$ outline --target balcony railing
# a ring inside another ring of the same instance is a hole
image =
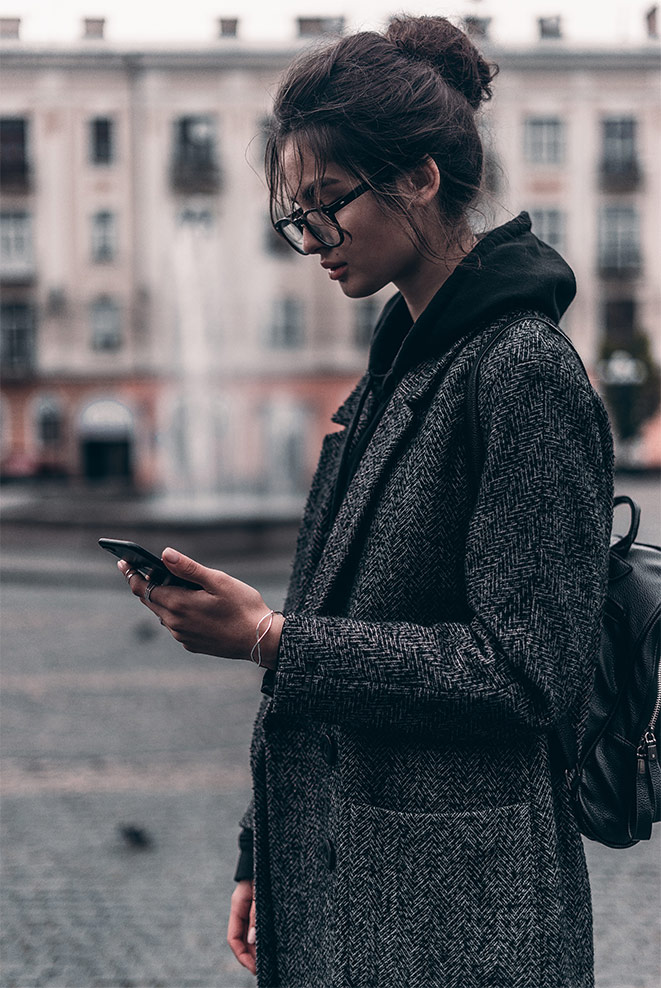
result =
[[[215,193],[219,191],[221,179],[219,165],[209,156],[178,155],[172,160],[171,171],[171,183],[174,191],[185,193]]]
[[[30,163],[24,158],[13,159],[0,157],[0,182],[5,192],[14,191],[28,191],[32,183],[32,177]]]
[[[28,283],[34,280],[36,276],[36,269],[33,257],[29,256],[25,256],[16,258],[9,258],[0,256],[0,281],[4,283]]]
[[[4,381],[21,380],[33,377],[36,372],[36,360],[33,339],[31,338],[16,345],[15,341],[10,342],[3,339],[2,352],[0,362],[0,375]]]
[[[627,256],[605,253],[599,258],[598,271],[601,278],[605,280],[629,280],[637,278],[641,273],[642,266],[640,256],[633,253]]]
[[[606,192],[629,192],[639,188],[642,180],[642,173],[639,162],[635,158],[629,159],[612,159],[604,158],[601,163],[600,169],[601,189]]]

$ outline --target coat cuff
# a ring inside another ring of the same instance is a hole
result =
[[[249,829],[245,828],[240,832],[238,841],[240,852],[234,877],[234,881],[252,880],[254,873],[253,848],[253,831]]]

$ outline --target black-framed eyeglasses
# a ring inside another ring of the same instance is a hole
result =
[[[303,248],[304,230],[307,229],[318,242],[327,247],[338,247],[344,240],[344,232],[335,218],[339,211],[372,187],[367,183],[361,183],[345,195],[326,206],[320,206],[307,210],[297,209],[288,216],[279,219],[273,223],[275,230],[298,252],[302,254],[308,253]]]

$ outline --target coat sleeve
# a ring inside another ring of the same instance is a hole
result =
[[[466,542],[465,572],[467,601],[473,616],[469,622],[445,622],[429,625],[366,622],[341,617],[288,614],[284,625],[271,712],[287,716],[306,714],[314,719],[361,729],[386,729],[460,739],[548,729],[566,714],[576,714],[588,692],[598,645],[612,513],[612,449],[605,410],[567,344],[559,338],[537,346],[499,344],[486,360],[481,377],[479,403],[486,457]]]

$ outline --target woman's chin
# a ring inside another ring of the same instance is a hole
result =
[[[376,285],[368,285],[360,283],[348,277],[346,279],[338,281],[342,291],[347,298],[358,299],[369,297],[373,295],[385,286],[380,284]]]

